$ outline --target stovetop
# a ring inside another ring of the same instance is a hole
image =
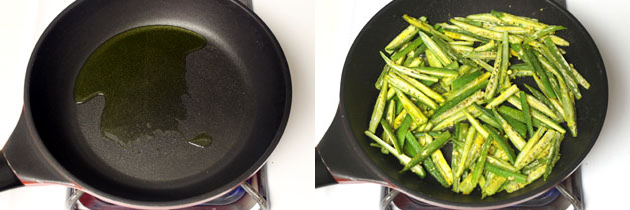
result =
[[[264,167],[245,182],[230,192],[220,197],[199,205],[185,208],[181,210],[235,210],[254,209],[267,210],[270,208],[269,197],[269,191],[266,166]],[[74,189],[70,189],[66,203],[67,209],[74,210],[132,210],[132,208],[119,206],[101,200],[87,193]]]
[[[572,206],[576,210],[581,210],[584,206],[581,170],[577,169],[573,174],[557,186],[551,189],[539,196],[528,201],[503,209],[518,210],[552,210],[567,209]],[[433,206],[414,199],[404,194],[390,188],[383,187],[381,193],[381,210],[415,209],[420,210],[431,210],[444,209],[442,208]]]

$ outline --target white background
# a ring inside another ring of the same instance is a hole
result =
[[[290,66],[293,88],[293,101],[288,125],[279,144],[268,160],[268,170],[272,209],[296,209],[311,201],[314,177],[313,160],[313,148],[310,142],[314,141],[313,125],[314,99],[314,27],[314,4],[309,1],[275,0],[253,0],[255,11],[271,29],[281,44]],[[35,43],[43,31],[56,15],[72,2],[72,0],[0,0],[0,147],[8,139],[18,119],[22,107],[23,83],[27,63]],[[32,209],[63,210],[66,193],[65,188],[56,186],[46,186],[44,187],[25,187],[0,193],[0,209],[5,210]]]
[[[621,0],[615,1],[567,0],[568,9],[586,28],[595,41],[605,62],[609,83],[609,105],[604,127],[597,142],[585,160],[582,167],[586,209],[614,209],[627,203],[627,190],[630,186],[626,176],[630,171],[628,164],[630,160],[630,142],[628,136],[630,113],[627,109],[630,94],[627,90],[630,79],[630,58],[629,54],[630,44],[628,23],[630,19],[630,2]],[[339,87],[342,67],[347,53],[355,37],[371,17],[390,1],[386,0],[319,0],[316,6],[316,52],[315,131],[316,139],[313,146],[319,141],[331,123],[338,105]],[[353,185],[339,185],[315,190],[314,202],[317,209],[378,209],[379,195],[379,187],[372,184],[355,184]]]

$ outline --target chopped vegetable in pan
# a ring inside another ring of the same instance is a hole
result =
[[[383,59],[383,70],[375,86],[379,91],[366,135],[375,141],[384,153],[393,155],[401,161],[401,172],[410,171],[425,179],[425,171],[441,185],[457,193],[470,194],[478,185],[483,198],[504,190],[509,193],[520,189],[541,177],[545,180],[560,157],[559,148],[565,135],[578,136],[575,101],[582,97],[580,86],[587,91],[591,86],[578,71],[564,57],[565,51],[558,46],[569,46],[569,42],[555,35],[555,31],[566,30],[563,26],[548,25],[531,18],[495,11],[488,13],[476,14],[450,19],[448,23],[430,25],[425,17],[415,18],[405,14],[403,20],[410,24],[386,46],[380,54]],[[444,157],[441,148],[449,142],[454,146],[449,161]],[[534,84],[516,84],[513,79],[530,77]],[[384,109],[388,100],[390,109]]]

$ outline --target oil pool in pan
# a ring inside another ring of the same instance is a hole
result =
[[[186,56],[190,53],[200,49],[206,45],[206,40],[199,34],[182,28],[171,26],[145,26],[126,31],[115,36],[105,42],[92,53],[83,66],[77,78],[74,89],[74,98],[77,104],[86,103],[101,94],[105,99],[105,105],[101,115],[100,127],[101,133],[105,138],[124,145],[143,137],[153,135],[157,131],[173,131],[183,135],[178,128],[179,122],[186,119],[186,107],[181,98],[188,94],[188,90],[185,77],[186,69]],[[211,136],[205,131],[199,131],[196,136],[183,137],[191,144],[201,147],[208,147],[211,143]]]

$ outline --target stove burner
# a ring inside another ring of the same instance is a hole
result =
[[[504,209],[522,210],[526,209],[533,210],[547,210],[566,209],[572,205],[575,210],[581,210],[584,208],[583,197],[583,192],[581,180],[581,173],[579,167],[573,174],[555,187],[538,197],[520,204],[510,207]],[[410,209],[435,210],[443,208],[433,206],[411,198],[391,188],[383,187],[381,195],[382,199],[380,209],[385,210]]]
[[[232,191],[218,198],[196,206],[184,208],[182,210],[231,210],[254,209],[267,210],[271,207],[267,199],[269,194],[267,180],[266,167],[263,167],[260,171],[238,187]],[[119,206],[103,201],[82,191],[74,189],[71,189],[66,204],[66,209],[73,210],[132,210],[130,208]]]

